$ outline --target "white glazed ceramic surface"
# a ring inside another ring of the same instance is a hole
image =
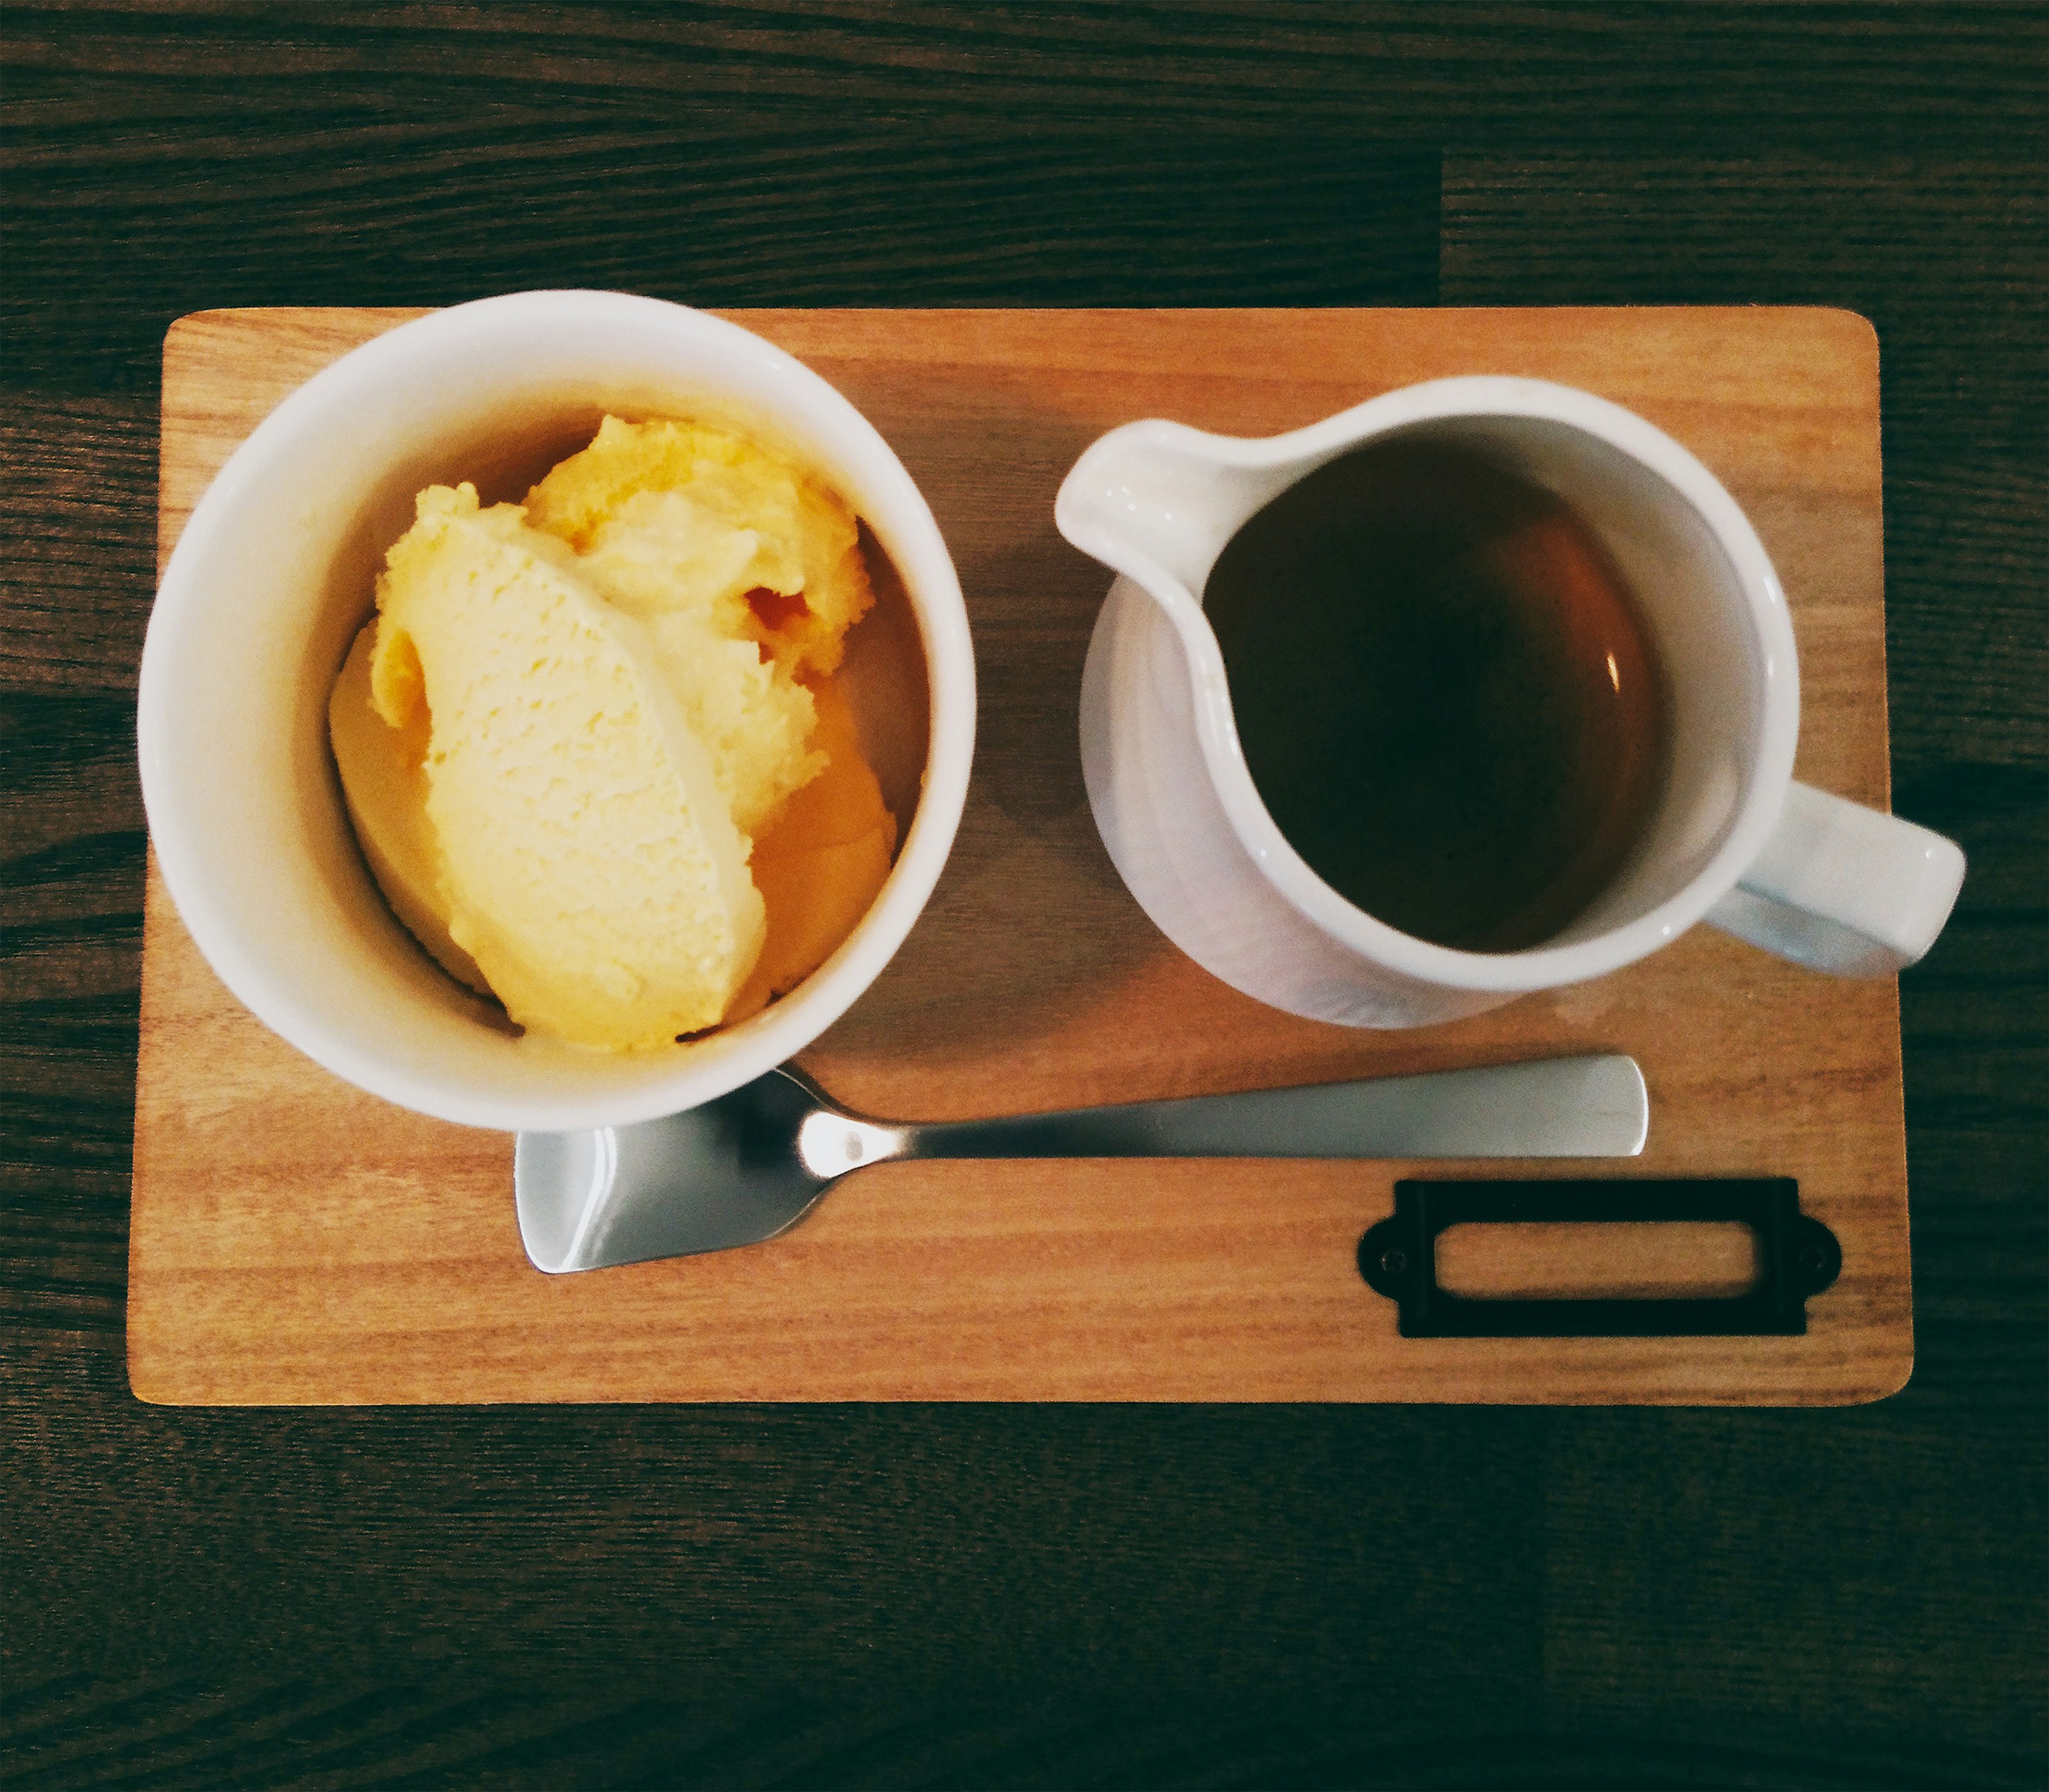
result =
[[[840,1016],[881,971],[918,918],[948,853],[966,798],[976,709],[972,648],[956,572],[930,510],[888,445],[843,396],[789,355],[733,324],[659,301],[605,292],[520,293],[453,308],[398,327],[336,361],[286,399],[236,451],[197,506],[165,572],[148,631],[140,680],[138,734],[145,804],[161,873],[192,937],[229,989],[274,1030],[336,1075],[410,1109],[479,1127],[554,1130],[624,1124],[673,1113],[716,1097],[791,1057]],[[392,917],[363,866],[341,803],[326,737],[326,695],[349,642],[369,612],[373,576],[425,484],[474,479],[490,502],[492,468],[527,476],[588,439],[604,410],[724,422],[798,454],[846,496],[901,573],[923,647],[929,687],[929,744],[917,807],[888,884],[855,934],[800,989],[744,1024],[667,1050],[615,1055],[515,1036],[501,1017],[442,976]]]
[[[1543,382],[1487,376],[1441,380],[1390,393],[1305,430],[1260,441],[1219,437],[1155,419],[1114,430],[1084,452],[1058,496],[1056,521],[1068,541],[1120,573],[1098,620],[1084,675],[1080,737],[1089,796],[1106,849],[1142,908],[1183,950],[1234,988],[1289,1012],[1353,1026],[1403,1027],[1459,1019],[1534,990],[1592,978],[1657,950],[1702,919],[1795,960],[1844,974],[1884,974],[1919,958],[1941,930],[1962,881],[1962,854],[1942,837],[1791,782],[1798,721],[1798,666],[1785,598],[1768,558],[1742,511],[1697,458],[1639,417],[1589,394]],[[1219,554],[1241,525],[1279,492],[1339,454],[1398,431],[1472,446],[1562,496],[1600,534],[1637,591],[1668,682],[1673,747],[1666,790],[1637,849],[1608,891],[1553,941],[1518,954],[1466,953],[1425,943],[1374,920],[1323,882],[1284,838],[1255,791],[1235,732],[1222,657],[1199,596]]]

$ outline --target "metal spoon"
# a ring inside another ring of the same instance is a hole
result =
[[[840,1107],[803,1074],[787,1066],[699,1108],[650,1123],[563,1133],[521,1133],[516,1143],[515,1180],[520,1234],[531,1261],[544,1272],[562,1273],[733,1248],[767,1240],[799,1221],[838,1176],[891,1159],[1112,1156],[1378,1158],[1636,1156],[1647,1133],[1647,1094],[1639,1066],[1627,1055],[1585,1055],[1460,1071],[964,1121],[913,1124],[860,1117]]]

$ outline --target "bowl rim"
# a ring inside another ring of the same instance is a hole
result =
[[[292,391],[239,443],[197,502],[163,569],[147,627],[138,686],[138,752],[146,814],[162,880],[196,946],[230,992],[274,1032],[336,1075],[399,1106],[452,1122],[500,1130],[565,1130],[635,1123],[702,1105],[788,1060],[841,1017],[888,964],[923,912],[951,851],[965,805],[974,745],[976,700],[973,647],[958,573],[931,507],[885,439],[842,392],[787,352],[733,321],[667,301],[616,292],[548,290],[479,299],[402,322],[336,358]],[[267,460],[351,401],[367,382],[388,377],[478,328],[593,328],[625,322],[683,332],[681,340],[746,357],[778,395],[764,409],[800,440],[816,435],[821,414],[860,449],[863,503],[888,515],[887,529],[862,512],[890,551],[918,627],[926,663],[930,737],[918,803],[884,889],[839,949],[795,992],[680,1059],[672,1075],[647,1076],[645,1054],[617,1054],[632,1086],[608,1094],[582,1090],[550,1099],[510,1096],[456,1070],[427,1078],[337,1036],[297,991],[280,983],[242,943],[223,900],[224,868],[199,843],[171,733],[177,697],[169,667],[177,639],[198,609],[208,562],[233,529]]]

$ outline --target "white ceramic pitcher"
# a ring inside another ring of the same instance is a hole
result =
[[[1090,645],[1079,709],[1088,796],[1106,848],[1138,902],[1173,943],[1222,980],[1274,1007],[1343,1024],[1391,1028],[1448,1020],[1620,967],[1668,943],[1701,919],[1787,958],[1842,976],[1887,976],[1922,957],[1946,923],[1962,882],[1964,856],[1954,843],[1925,829],[1792,781],[1799,708],[1795,644],[1782,588],[1755,531],[1728,494],[1693,455],[1635,414],[1582,391],[1537,380],[1486,376],[1444,379],[1389,393],[1308,428],[1267,439],[1233,439],[1154,419],[1112,430],[1083,453],[1058,494],[1056,523],[1068,541],[1118,573]],[[1666,787],[1634,853],[1604,895],[1555,939],[1518,953],[1477,954],[1428,943],[1374,919],[1322,881],[1281,835],[1255,790],[1236,733],[1221,653],[1201,604],[1211,567],[1238,528],[1281,492],[1338,455],[1399,431],[1479,452],[1556,493],[1596,531],[1632,585],[1666,676],[1671,753]]]

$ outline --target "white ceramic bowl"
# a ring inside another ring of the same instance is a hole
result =
[[[143,794],[161,874],[194,940],[227,987],[268,1026],[336,1075],[402,1106],[456,1122],[503,1129],[565,1130],[653,1118],[710,1100],[793,1056],[838,1018],[877,978],[915,923],[938,878],[962,812],[973,744],[975,672],[956,571],[929,508],[887,443],[842,395],[788,354],[729,321],[657,300],[603,292],[538,292],[465,304],[401,325],[341,358],[286,398],[238,449],[196,508],[160,585],[142,661],[138,727]],[[899,815],[916,803],[891,877],[865,919],[830,960],[795,992],[747,1022],[671,1049],[614,1055],[515,1036],[500,1016],[444,977],[391,915],[363,865],[342,803],[326,736],[326,695],[350,641],[371,609],[373,577],[425,484],[472,480],[487,503],[509,496],[589,437],[605,410],[628,416],[684,415],[741,429],[805,460],[841,492],[869,527],[899,576],[850,641],[849,691]]]

